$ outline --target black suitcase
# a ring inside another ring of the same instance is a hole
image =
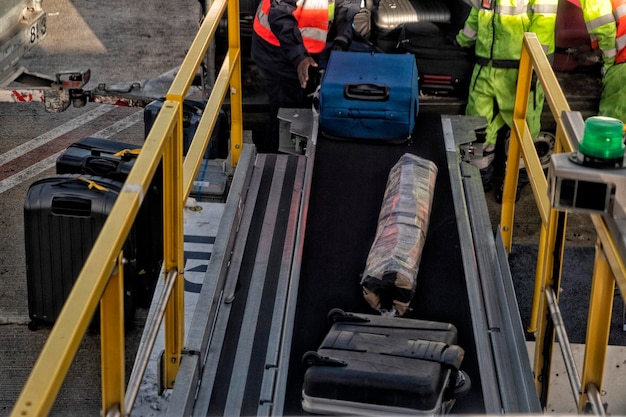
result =
[[[317,351],[306,352],[303,359],[306,369],[303,382],[302,405],[304,411],[319,414],[383,415],[400,414],[446,414],[459,393],[457,379],[460,371],[466,393],[471,383],[466,375],[459,370],[464,354],[463,349],[457,345],[457,330],[452,324],[386,316],[346,313],[337,309],[328,314],[333,324]]]
[[[122,183],[108,178],[67,174],[44,178],[33,182],[27,192],[24,208],[26,271],[29,315],[34,324],[54,324],[87,257],[123,185]],[[131,322],[135,312],[134,295],[135,259],[135,248],[136,238],[134,228],[124,246],[124,256],[130,261],[124,265],[125,288],[124,311],[127,323]]]
[[[109,139],[93,137],[85,137],[70,145],[56,160],[56,174],[72,174],[79,173],[98,176],[102,176],[122,182],[124,182],[133,165],[135,160],[141,149],[141,146],[123,142],[114,141]]]
[[[204,155],[204,159],[223,159],[227,158],[229,150],[228,148],[229,144],[228,118],[225,111],[221,109],[208,146]],[[186,155],[203,113],[204,109],[204,102],[187,99],[183,103],[183,155]],[[145,136],[147,136],[163,104],[162,100],[155,100],[147,105],[144,110],[144,122]]]
[[[428,95],[467,97],[475,59],[473,49],[459,47],[452,42],[457,32],[451,26],[444,24],[437,24],[430,22],[417,22],[403,25],[400,31],[398,44],[401,51],[411,53],[415,56],[418,69],[420,93]]]
[[[137,302],[140,307],[148,307],[151,300],[161,268],[163,253],[162,170],[159,168],[137,216],[136,227],[138,237],[137,248],[137,272],[138,276],[136,292]],[[69,146],[56,160],[56,174],[85,174],[106,177],[124,183],[141,149],[138,145],[94,137],[85,137]]]
[[[377,8],[374,9],[373,18],[375,33],[375,43],[379,48],[385,52],[392,52],[397,46],[397,30],[406,23],[423,22],[451,23],[451,13],[445,2],[437,0],[380,0]]]

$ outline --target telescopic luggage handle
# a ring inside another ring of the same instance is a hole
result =
[[[369,101],[385,101],[389,99],[390,89],[388,85],[382,85],[370,83],[350,83],[344,85],[344,95],[347,99]]]

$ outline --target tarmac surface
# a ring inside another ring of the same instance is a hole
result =
[[[23,214],[24,198],[29,185],[35,180],[54,173],[54,156],[69,144],[85,136],[98,136],[131,143],[141,143],[144,137],[142,109],[117,107],[91,103],[82,108],[71,107],[62,113],[47,113],[42,104],[0,103],[0,224],[4,232],[4,239],[0,240],[0,376],[0,417],[9,414],[49,333],[49,328],[30,331],[26,290]],[[180,65],[197,30],[201,7],[197,0],[180,0],[175,2],[160,0],[112,0],[105,2],[85,0],[44,0],[43,6],[47,13],[48,31],[46,39],[22,60],[22,65],[34,72],[50,75],[60,71],[91,69],[91,79],[84,89],[92,89],[101,83],[112,85],[157,77]],[[51,415],[76,416],[99,415],[100,400],[99,337],[96,333],[85,337]],[[529,187],[525,187],[517,207],[514,236],[516,242],[536,244],[539,240],[539,219]],[[587,217],[574,215],[569,220],[568,243],[584,247],[594,246],[595,234]],[[147,311],[140,308],[126,341],[129,374],[140,338]],[[494,226],[498,226],[499,208],[491,194],[487,199]]]
[[[98,136],[131,143],[141,143],[144,138],[143,109],[118,107],[91,103],[82,108],[71,107],[61,113],[47,113],[42,103],[0,103],[0,222],[4,237],[0,242],[0,376],[0,417],[9,414],[49,333],[49,329],[30,330],[26,289],[23,215],[24,199],[29,185],[36,179],[53,174],[55,155],[71,143],[86,136]],[[31,72],[53,76],[58,72],[91,69],[91,79],[84,89],[94,89],[98,84],[117,85],[157,77],[180,65],[197,31],[201,4],[195,0],[166,1],[150,0],[96,2],[87,0],[44,0],[48,29],[47,37],[20,62]],[[101,403],[100,385],[99,337],[96,333],[85,336],[51,415],[76,416],[98,416]],[[131,370],[147,311],[140,309],[126,340],[127,374]]]

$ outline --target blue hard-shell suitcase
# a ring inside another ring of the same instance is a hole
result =
[[[418,76],[415,58],[409,54],[387,54],[381,53],[333,51],[321,83],[319,103],[319,122],[322,133],[328,137],[336,138],[390,141],[405,141],[411,138],[418,111]]]

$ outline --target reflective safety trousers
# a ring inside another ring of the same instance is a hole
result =
[[[486,118],[488,123],[485,144],[495,144],[499,130],[506,125],[512,126],[513,112],[517,85],[518,69],[512,68],[494,68],[490,65],[486,66],[475,65],[470,86],[470,92],[466,109],[466,115],[482,116]],[[536,82],[530,92],[527,113],[527,121],[532,137],[537,138],[541,125],[541,114],[543,109],[545,94],[540,82]]]
[[[463,47],[475,46],[475,53],[477,60],[471,81],[466,114],[483,116],[487,119],[486,144],[495,144],[498,131],[505,125],[511,127],[515,98],[519,61],[525,32],[534,32],[546,53],[550,56],[554,51],[554,33],[558,0],[471,0],[473,6],[463,28],[457,35],[456,40]],[[544,92],[539,82],[530,93],[527,121],[534,139],[538,135],[540,128],[540,120],[544,102]]]

